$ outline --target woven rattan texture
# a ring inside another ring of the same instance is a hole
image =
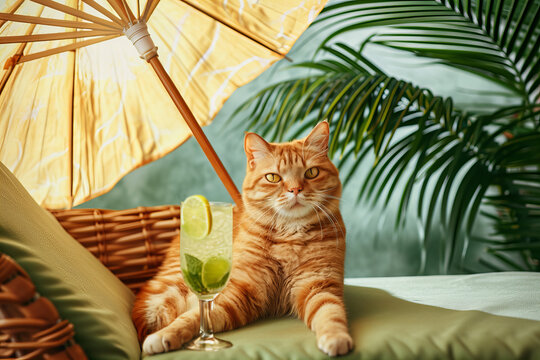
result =
[[[39,359],[62,360],[66,359],[81,360],[87,359],[82,349],[73,341],[74,331],[73,325],[66,320],[61,320],[55,307],[49,300],[36,294],[35,287],[27,273],[11,258],[4,254],[0,254],[0,359]]]
[[[124,210],[83,209],[57,210],[50,210],[67,232],[84,246],[106,266],[133,291],[137,292],[142,285],[155,274],[171,241],[179,235],[180,217],[180,206],[168,206],[141,207]]]

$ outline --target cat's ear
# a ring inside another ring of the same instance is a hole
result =
[[[250,168],[254,168],[255,162],[259,159],[267,156],[271,153],[270,150],[270,144],[264,140],[261,136],[251,132],[246,132],[244,140],[244,148]]]
[[[309,134],[304,140],[305,147],[310,147],[319,153],[323,153],[326,154],[328,150],[329,136],[329,125],[326,120],[317,124],[312,130]]]

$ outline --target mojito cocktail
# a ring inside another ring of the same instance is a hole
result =
[[[182,275],[189,288],[198,296],[200,304],[201,318],[200,336],[187,345],[188,349],[209,351],[229,347],[230,343],[214,337],[210,316],[213,300],[226,285],[230,276],[232,257],[232,241],[233,211],[232,204],[226,203],[209,202],[203,197],[199,195],[189,197],[182,203],[181,212],[181,225],[180,254]]]

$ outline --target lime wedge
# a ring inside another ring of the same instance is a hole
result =
[[[231,266],[230,261],[224,258],[220,257],[210,257],[204,264],[202,270],[202,284],[208,289],[214,289],[222,287],[226,282],[228,278]]]
[[[212,215],[210,205],[207,199],[201,195],[194,195],[187,198],[183,203],[181,209],[181,225],[183,228],[185,233],[189,236],[196,239],[201,239],[207,236],[211,232],[212,226]]]

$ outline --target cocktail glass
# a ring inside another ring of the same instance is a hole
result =
[[[211,231],[204,237],[194,237],[189,232],[185,230],[185,226],[181,225],[180,252],[182,274],[185,282],[198,297],[200,308],[200,332],[198,337],[186,344],[185,348],[192,350],[207,351],[215,351],[233,346],[230,342],[214,337],[213,328],[210,314],[213,306],[213,301],[219,293],[227,284],[231,270],[232,256],[232,242],[233,208],[231,203],[210,202],[211,218]]]

